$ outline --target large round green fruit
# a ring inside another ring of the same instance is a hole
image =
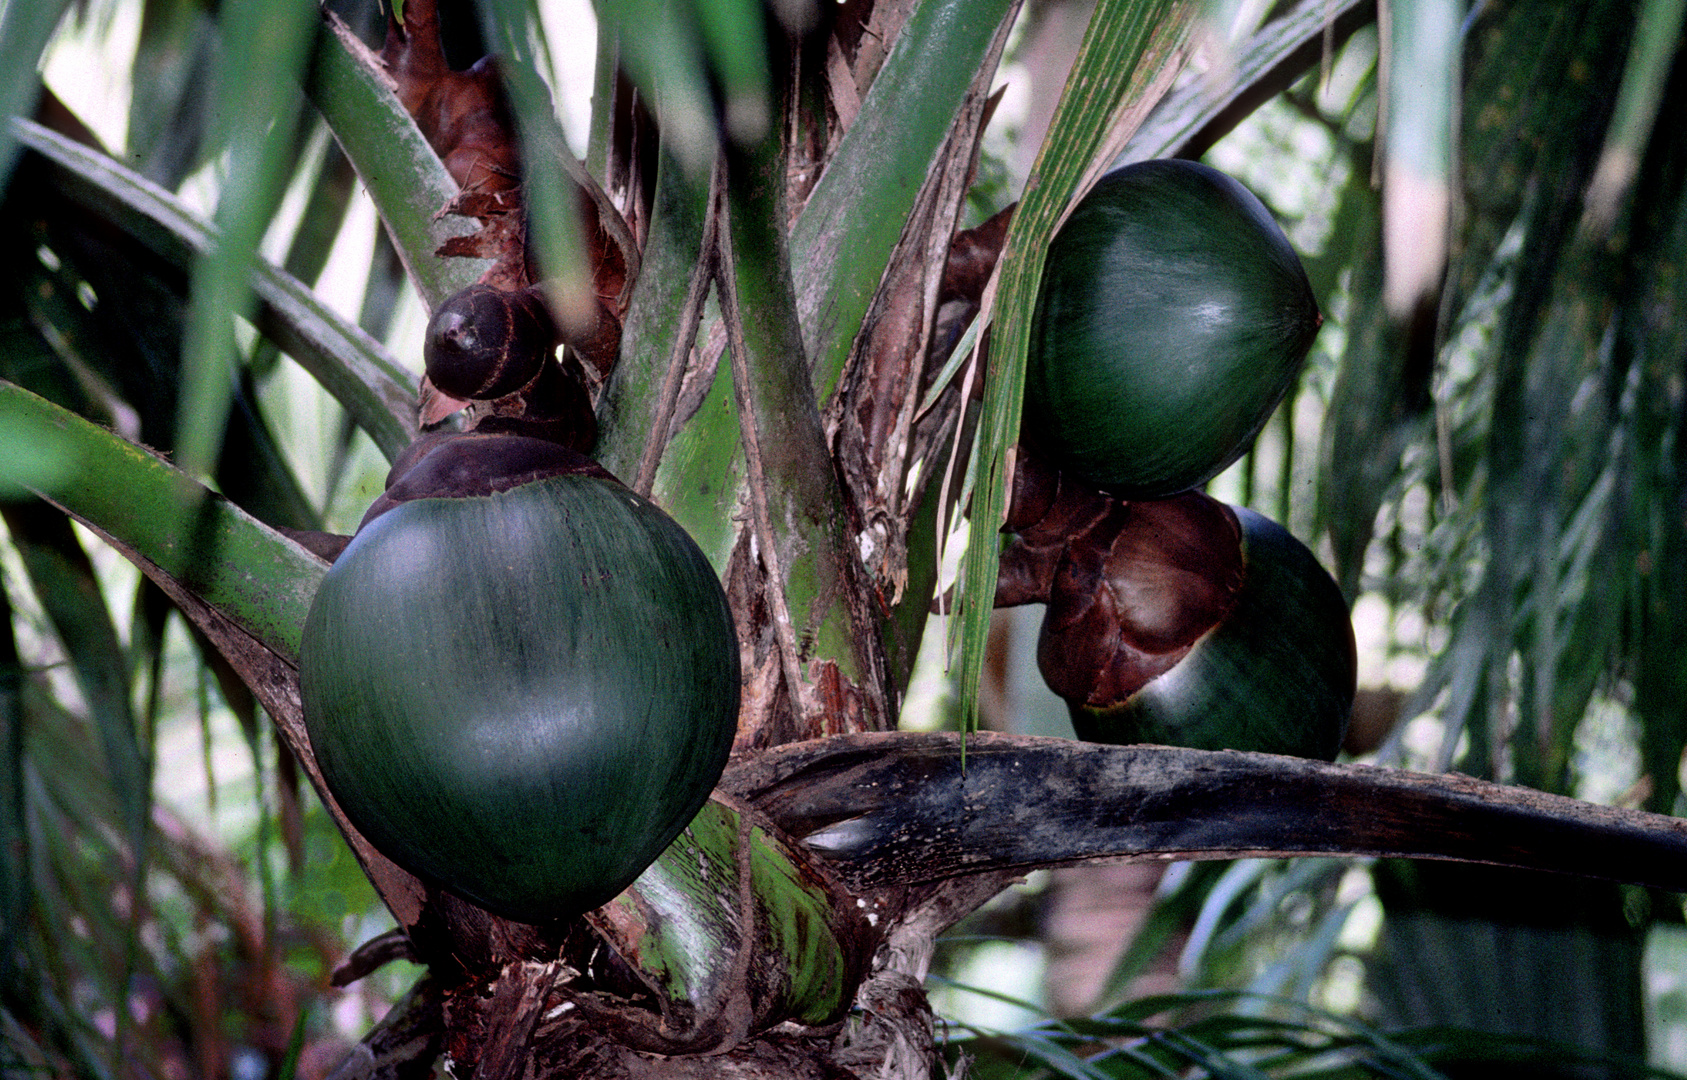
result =
[[[1168,496],[1206,482],[1242,454],[1295,380],[1321,321],[1303,266],[1268,211],[1250,191],[1223,173],[1189,160],[1157,160],[1126,166],[1109,173],[1082,201],[1048,247],[1029,349],[1022,437],[1066,472],[1124,498]]]
[[[573,915],[607,902],[635,878],[694,817],[722,773],[733,738],[739,699],[738,646],[726,598],[709,564],[685,532],[658,508],[614,482],[589,475],[559,475],[496,493],[403,501],[368,521],[327,574],[308,614],[301,656],[301,691],[310,740],[329,787],[353,824],[394,862],[507,918],[534,923]]]

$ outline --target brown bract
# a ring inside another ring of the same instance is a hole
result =
[[[403,6],[403,20],[389,19],[387,37],[379,55],[394,80],[399,99],[460,188],[458,196],[438,212],[472,218],[482,225],[475,233],[448,239],[436,252],[442,257],[467,257],[493,260],[493,265],[481,276],[482,283],[509,290],[527,287],[542,276],[530,246],[523,194],[523,163],[519,139],[496,58],[487,56],[461,72],[449,68],[441,43],[436,0],[411,0]],[[565,321],[560,327],[563,342],[575,348],[600,380],[614,364],[626,305],[629,257],[615,237],[626,232],[625,222],[605,223],[603,215],[615,209],[575,183],[579,218],[597,297],[595,308],[587,318]]]
[[[520,158],[508,106],[494,57],[483,57],[466,71],[453,71],[447,64],[441,44],[436,5],[432,0],[414,0],[404,6],[403,23],[389,18],[387,38],[379,55],[396,82],[399,99],[461,188],[487,193],[510,190],[520,185]]]
[[[952,240],[944,270],[939,295],[940,304],[959,299],[974,305],[979,302],[1000,255],[1012,217],[1017,207],[1016,203],[1003,209],[973,228],[957,231]]]
[[[1017,535],[1003,547],[996,599],[997,607],[1039,602],[1049,605],[1038,644],[1038,665],[1049,687],[1072,704],[1103,708],[1123,703],[1141,687],[1179,662],[1198,638],[1220,622],[1233,607],[1243,579],[1241,531],[1231,510],[1198,491],[1151,501],[1122,501],[1067,477],[1035,458],[1021,457],[1006,528]]]

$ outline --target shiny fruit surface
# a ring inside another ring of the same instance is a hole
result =
[[[312,745],[330,789],[356,827],[394,862],[506,917],[530,923],[570,916],[605,903],[636,877],[698,812],[723,770],[735,729],[739,694],[738,645],[719,580],[685,532],[657,507],[608,479],[563,474],[491,494],[405,501],[367,521],[325,578],[306,621],[300,687]]]
[[[1269,212],[1253,194],[1229,176],[1193,161],[1156,159],[1109,172],[1080,203],[1049,246],[1030,340],[1022,438],[1073,476],[1125,498],[1157,498],[1202,484],[1243,454],[1300,371],[1321,321],[1303,266]]]

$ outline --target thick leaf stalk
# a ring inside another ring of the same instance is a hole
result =
[[[132,547],[288,661],[296,662],[305,614],[326,567],[315,556],[197,484],[157,456],[10,383],[0,382],[0,483],[33,490],[78,518],[91,522]]]
[[[631,300],[625,324],[621,356],[606,385],[599,407],[600,438],[594,456],[612,473],[624,478],[641,494],[650,495],[674,425],[677,401],[703,316],[703,300],[713,279],[716,228],[707,185],[690,181],[676,161],[665,159],[658,167],[656,189],[639,284]]]
[[[337,17],[328,14],[304,80],[306,95],[323,115],[374,202],[412,282],[428,308],[475,282],[492,261],[468,258],[440,259],[434,254],[447,240],[475,231],[472,221],[439,213],[458,193],[458,186],[396,96],[394,83],[379,59]]]
[[[865,318],[885,286],[887,271],[932,174],[940,170],[957,118],[981,68],[991,67],[1011,3],[931,0],[918,6],[899,31],[869,90],[799,212],[790,237],[791,271],[803,346],[809,358],[816,399],[824,409],[833,402],[852,350],[859,347]],[[719,370],[688,424],[676,431],[653,481],[655,497],[692,531],[723,569],[733,537],[722,525],[747,494],[727,372]],[[659,218],[666,188],[689,188],[688,199],[700,201],[702,182],[670,160],[658,193]],[[720,355],[719,339],[704,333],[698,359],[712,365]],[[627,333],[631,359],[651,354],[639,335]],[[647,280],[634,300],[634,309],[653,304],[645,292],[658,286]],[[677,293],[667,311],[682,303]],[[611,448],[622,437],[609,433]]]
[[[828,731],[884,728],[892,723],[886,696],[882,646],[865,605],[861,576],[842,512],[843,500],[824,437],[801,336],[784,232],[784,157],[779,144],[769,141],[753,154],[726,153],[727,228],[722,231],[722,256],[716,278],[721,290],[749,487],[755,555],[765,577],[774,639],[766,663],[778,665],[798,730]],[[756,718],[741,723],[741,737],[767,738]]]
[[[1009,0],[925,0],[908,19],[792,231],[791,246],[799,309],[820,402],[831,399],[891,254],[966,97],[1006,17],[1018,7]]]
[[[751,809],[711,800],[663,855],[627,891],[591,915],[591,921],[657,998],[661,1022],[641,1027],[647,1049],[663,1052],[704,1052],[726,1048],[771,1025],[788,1020],[812,1027],[832,1023],[850,1007],[870,945],[869,929],[855,907],[813,856],[792,845]]]

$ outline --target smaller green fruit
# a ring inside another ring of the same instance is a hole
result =
[[[1123,520],[1104,552],[1090,559],[1084,551],[1068,553],[1057,576],[1039,642],[1039,664],[1048,684],[1066,699],[1080,739],[1111,744],[1153,743],[1211,750],[1236,749],[1332,760],[1339,751],[1355,693],[1356,653],[1349,612],[1335,582],[1301,541],[1267,517],[1190,492],[1171,499],[1123,504],[1114,513]]]

